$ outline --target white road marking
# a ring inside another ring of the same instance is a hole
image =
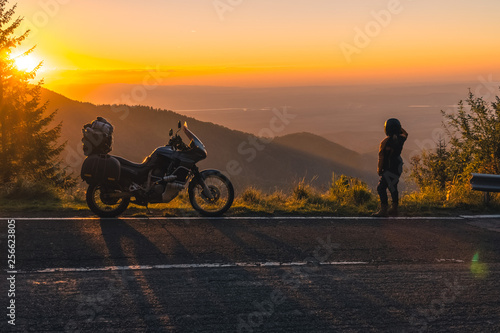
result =
[[[29,271],[18,270],[17,274],[43,273],[78,272],[114,271],[119,271],[165,269],[189,269],[212,268],[252,267],[285,267],[306,266],[309,262],[290,262],[286,263],[274,262],[239,262],[235,263],[216,263],[194,264],[173,264],[151,265],[116,266],[94,267],[60,268],[51,268]],[[366,265],[370,263],[366,262],[357,261],[350,262],[319,262],[318,264],[322,266],[345,265]]]
[[[466,219],[496,219],[500,218],[500,215],[462,215],[461,217],[465,218]]]
[[[454,259],[436,259],[436,261],[441,263],[442,262],[460,263],[464,263],[464,260]]]
[[[125,217],[109,218],[87,217],[18,217],[0,218],[1,219],[13,219],[17,221],[61,221],[66,220],[70,221],[89,220],[159,220],[376,220],[380,221],[387,220],[460,220],[478,218],[482,219],[487,218],[495,218],[491,216],[481,215],[477,216],[434,217],[425,217],[421,216],[411,217],[390,217],[386,218],[376,217],[363,217],[315,216],[286,216],[252,217],[161,217],[157,216],[153,217],[146,217],[142,216],[138,217]],[[500,219],[500,216],[495,217]]]

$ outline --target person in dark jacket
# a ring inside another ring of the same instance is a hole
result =
[[[380,198],[381,208],[378,212],[373,214],[373,216],[383,217],[390,216],[398,216],[398,210],[399,198],[398,187],[399,179],[403,169],[403,162],[401,156],[403,146],[409,134],[401,127],[399,120],[392,118],[386,121],[384,127],[387,136],[380,144],[377,173],[380,177],[377,189]],[[392,205],[389,210],[388,201],[387,189],[391,193]]]

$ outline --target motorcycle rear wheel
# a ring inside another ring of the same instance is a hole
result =
[[[213,198],[211,199],[206,196],[203,192],[203,188],[201,184],[195,180],[191,181],[189,185],[188,191],[190,202],[194,209],[204,216],[214,217],[215,216],[220,216],[226,212],[232,205],[234,198],[234,189],[232,184],[229,179],[220,172],[216,170],[206,170],[201,173],[201,175],[204,179],[207,186],[210,191]]]
[[[130,199],[129,197],[114,197],[110,194],[117,193],[118,190],[114,187],[110,185],[96,184],[91,184],[88,188],[86,194],[86,200],[87,204],[91,211],[100,217],[104,218],[115,217],[119,215],[125,211],[129,205]]]

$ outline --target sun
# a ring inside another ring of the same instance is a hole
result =
[[[36,57],[30,54],[28,55],[21,55],[17,57],[14,58],[15,66],[20,70],[29,72],[33,70],[37,67],[40,62]]]

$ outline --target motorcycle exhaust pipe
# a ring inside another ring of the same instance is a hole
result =
[[[166,184],[165,189],[162,195],[162,199],[165,203],[169,202],[173,199],[178,195],[179,191],[183,190],[186,187],[181,183],[173,183],[171,182]]]
[[[181,183],[169,183],[165,186],[169,189],[182,190],[185,188],[185,185]]]

